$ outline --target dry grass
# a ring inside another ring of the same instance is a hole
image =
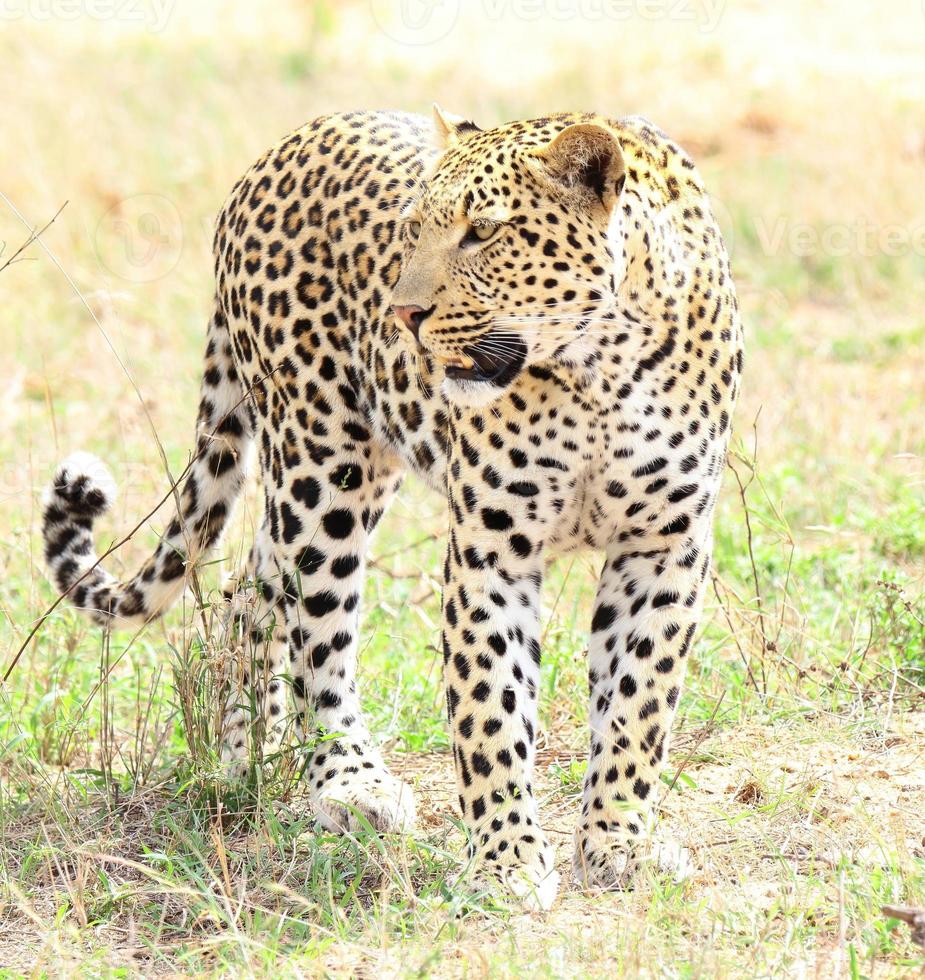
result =
[[[724,732],[699,731],[679,740],[675,751],[697,750],[681,791],[665,792],[664,820],[691,851],[698,870],[685,886],[670,888],[645,876],[632,894],[589,897],[568,884],[554,910],[543,917],[474,915],[471,928],[451,922],[446,901],[427,893],[436,868],[444,870],[462,838],[446,821],[456,794],[445,757],[416,753],[394,755],[391,764],[416,786],[422,802],[420,834],[430,854],[393,840],[377,851],[361,843],[356,897],[371,909],[366,922],[341,939],[336,924],[314,924],[311,939],[339,938],[322,953],[306,941],[287,950],[286,971],[417,973],[434,956],[434,943],[448,933],[438,975],[466,975],[468,971],[515,976],[532,967],[551,974],[648,973],[667,953],[707,976],[772,976],[784,972],[846,976],[857,909],[884,896],[884,881],[900,874],[899,867],[925,857],[920,805],[925,788],[925,715],[905,715],[896,730],[858,741],[848,731],[828,728],[823,738],[817,724],[745,726]],[[302,891],[298,862],[338,848],[335,842],[300,841],[297,801],[276,802],[274,817],[292,833],[282,848],[276,825],[213,831],[209,850],[194,872],[182,877],[138,856],[171,840],[159,823],[171,805],[169,795],[157,789],[137,793],[108,812],[77,812],[65,827],[13,822],[4,828],[6,851],[30,857],[29,884],[8,916],[0,957],[8,965],[42,962],[54,970],[77,965],[88,948],[105,943],[112,964],[167,970],[177,954],[209,964],[217,947],[226,958],[258,910],[283,921],[316,912]],[[581,758],[566,748],[547,747],[538,757],[539,789],[551,834],[560,840],[560,869],[566,873]],[[164,938],[155,943],[136,923],[154,900]],[[793,935],[808,929],[821,937],[811,950],[794,950]],[[509,969],[491,948],[497,943],[517,951]],[[88,945],[87,926],[101,918],[100,903],[112,904]],[[69,921],[48,931],[64,899]],[[411,935],[394,934],[400,917],[415,923]],[[874,921],[864,927],[883,939],[887,924]],[[730,950],[725,938],[733,930],[740,949]]]
[[[209,225],[233,179],[272,141],[317,112],[374,105],[426,110],[431,100],[485,123],[572,107],[647,114],[694,152],[713,192],[731,246],[748,335],[747,378],[736,426],[740,439],[717,526],[717,583],[682,708],[662,810],[698,860],[695,879],[679,888],[646,876],[632,894],[590,897],[569,889],[549,916],[528,918],[446,884],[459,854],[437,650],[441,503],[412,485],[401,495],[376,542],[376,570],[367,587],[362,690],[395,767],[417,781],[424,825],[413,841],[338,840],[315,833],[297,778],[297,751],[253,771],[245,789],[227,784],[214,764],[202,639],[221,571],[235,562],[259,513],[251,494],[218,563],[201,571],[202,611],[192,599],[163,625],[109,641],[62,607],[40,628],[0,693],[0,976],[149,974],[493,976],[915,976],[925,964],[907,929],[880,916],[881,904],[925,905],[925,221],[921,176],[925,153],[925,12],[917,0],[847,10],[835,2],[637,5],[631,18],[572,17],[517,18],[534,5],[466,0],[452,29],[432,45],[400,45],[376,24],[387,3],[178,3],[157,34],[123,21],[24,17],[0,34],[0,130],[9,136],[0,190],[38,228],[69,202],[42,238],[74,285],[33,242],[0,275],[0,658],[7,665],[54,597],[39,564],[38,492],[60,457],[78,446],[102,453],[119,475],[124,491],[99,544],[117,540],[169,489],[154,432],[175,476],[187,462],[210,282]],[[583,770],[584,648],[595,558],[583,557],[556,570],[546,596],[540,785],[564,863]],[[157,537],[160,514],[110,560],[114,571],[133,567]],[[29,235],[0,201],[1,267]]]

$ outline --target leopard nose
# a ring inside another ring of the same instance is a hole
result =
[[[416,341],[418,338],[420,327],[423,322],[434,310],[433,306],[429,309],[425,309],[417,305],[397,305],[392,307],[394,313],[405,325],[410,330]]]

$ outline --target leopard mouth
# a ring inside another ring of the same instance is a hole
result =
[[[526,360],[527,350],[526,344],[518,337],[509,334],[502,337],[493,334],[490,340],[481,339],[463,349],[463,354],[444,359],[445,376],[454,381],[465,381],[493,385],[502,387],[510,383],[523,367]]]

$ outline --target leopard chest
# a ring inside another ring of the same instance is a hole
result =
[[[725,439],[714,424],[668,401],[653,406],[651,402],[629,400],[597,427],[597,457],[579,485],[581,500],[575,535],[586,546],[605,549],[666,546],[693,529],[712,512],[725,457]]]

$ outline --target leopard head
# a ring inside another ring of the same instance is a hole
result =
[[[553,118],[509,124],[489,131],[435,108],[435,126],[440,156],[402,212],[400,231],[404,249],[402,268],[392,299],[392,309],[409,343],[444,366],[443,393],[451,403],[478,405],[493,401],[528,365],[552,361],[579,367],[587,357],[599,357],[599,340],[614,309],[624,261],[620,202],[626,175],[619,138],[605,124],[594,121],[569,125]]]

